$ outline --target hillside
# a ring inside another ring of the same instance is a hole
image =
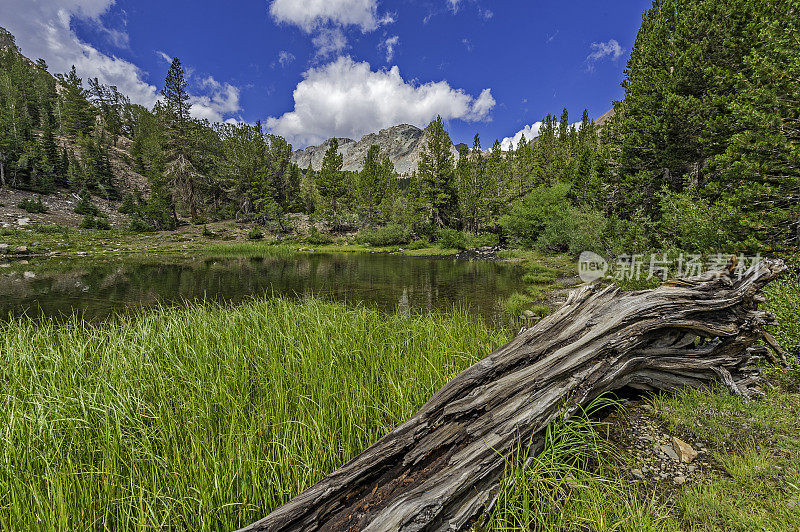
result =
[[[422,151],[427,142],[427,138],[424,130],[409,124],[402,124],[381,130],[377,133],[367,134],[358,141],[351,139],[343,138],[339,139],[339,152],[344,156],[343,169],[347,171],[360,171],[362,167],[362,162],[369,148],[373,145],[379,145],[381,153],[388,154],[398,174],[409,174],[415,171],[419,163]],[[325,153],[330,145],[330,139],[320,145],[308,147],[302,150],[294,151],[291,161],[303,169],[307,169],[311,165],[312,169],[319,170]],[[457,147],[453,146],[451,150],[456,158],[458,157]]]

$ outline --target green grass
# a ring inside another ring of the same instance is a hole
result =
[[[231,530],[261,517],[354,456],[412,414],[445,382],[505,341],[506,333],[491,330],[464,315],[384,315],[372,310],[310,300],[298,302],[275,300],[251,302],[234,308],[196,305],[185,309],[162,309],[93,327],[76,321],[60,325],[17,320],[0,326],[1,436],[0,455],[0,530],[147,530],[154,529]]]
[[[537,454],[526,453],[507,461],[505,476],[498,493],[498,502],[489,517],[489,529],[497,531],[548,531],[552,530],[631,531],[664,530],[670,512],[652,498],[639,496],[627,481],[617,474],[620,461],[615,449],[602,437],[602,424],[597,421],[596,412],[601,409],[618,407],[613,401],[602,398],[595,401],[584,411],[565,421],[553,424],[547,429],[544,448]]]

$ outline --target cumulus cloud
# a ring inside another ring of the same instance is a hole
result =
[[[309,35],[314,34],[312,42],[317,50],[317,58],[323,58],[343,52],[348,46],[344,30],[350,26],[358,28],[364,33],[374,31],[380,26],[394,22],[394,18],[390,13],[379,17],[377,0],[272,0],[269,9],[271,15],[275,22],[288,24],[296,26]]]
[[[397,65],[388,70],[373,71],[368,62],[356,62],[348,57],[341,57],[327,65],[309,69],[293,93],[294,109],[279,117],[269,117],[266,125],[273,133],[281,135],[297,146],[316,144],[330,137],[358,138],[367,133],[401,123],[408,123],[423,128],[439,114],[445,119],[459,119],[467,121],[486,121],[496,102],[488,88],[476,98],[459,89],[454,89],[445,81],[420,84],[404,81]]]
[[[391,62],[394,57],[395,49],[399,43],[399,36],[395,35],[387,38],[379,45],[379,49],[384,51],[386,58],[386,63]]]
[[[29,0],[3,0],[0,4],[0,21],[17,39],[17,43],[25,55],[34,59],[44,58],[52,72],[66,72],[74,65],[83,78],[97,78],[103,83],[116,86],[136,103],[152,106],[158,98],[157,88],[145,81],[145,74],[135,65],[121,58],[105,55],[92,46],[80,40],[71,28],[70,23],[74,18],[95,23],[102,29],[118,44],[126,45],[128,41],[127,34],[118,30],[105,28],[100,18],[113,6],[115,0],[41,0],[36,2]]]
[[[592,43],[590,47],[592,51],[587,57],[587,66],[590,71],[594,69],[594,64],[599,61],[608,58],[615,60],[619,59],[624,54],[625,50],[614,38],[606,42]]]
[[[222,122],[225,115],[229,115],[237,112],[241,110],[239,99],[240,95],[240,90],[236,87],[228,83],[220,83],[210,75],[200,80],[199,85],[203,90],[204,95],[190,95],[191,111],[192,116],[199,119],[207,119],[212,122]]]
[[[392,18],[387,15],[380,19],[377,13],[377,0],[273,0],[270,6],[270,13],[276,22],[292,24],[299,27],[308,33],[330,24],[342,26],[356,26],[361,28],[362,32],[374,31],[379,25],[390,22]]]
[[[504,138],[501,142],[501,149],[506,151],[516,148],[524,136],[527,142],[539,136],[543,122],[539,121],[531,125],[527,125],[513,136]]]

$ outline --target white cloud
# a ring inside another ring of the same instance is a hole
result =
[[[3,0],[0,4],[0,22],[14,35],[23,53],[33,59],[44,58],[52,72],[66,72],[74,65],[83,78],[97,78],[105,84],[115,85],[135,103],[152,106],[158,98],[157,88],[145,81],[145,74],[135,65],[121,58],[105,55],[89,44],[82,42],[72,30],[69,24],[73,18],[93,22],[106,32],[113,41],[119,44],[127,44],[127,34],[118,30],[108,29],[101,23],[101,16],[107,13],[115,0]]]
[[[586,59],[588,68],[590,71],[594,69],[594,63],[595,63],[609,57],[612,60],[617,60],[622,56],[625,50],[614,38],[606,42],[592,43],[590,47],[592,51]]]
[[[172,64],[173,58],[164,52],[157,49],[156,53],[162,60],[168,64]]]
[[[386,61],[388,63],[392,61],[394,57],[395,49],[399,43],[399,36],[395,35],[396,36],[389,37],[379,45],[379,49],[385,51]]]
[[[462,0],[447,0],[449,5],[452,12],[455,13],[458,11],[460,2]]]
[[[522,130],[518,132],[512,137],[506,137],[501,142],[501,150],[507,151],[515,148],[519,143],[524,135],[527,142],[539,136],[543,122],[540,121],[533,124],[525,126]]]
[[[317,58],[325,58],[335,54],[341,54],[348,46],[344,30],[349,27],[358,27],[363,34],[376,30],[379,26],[394,23],[394,16],[390,14],[378,15],[378,0],[272,0],[269,9],[271,15],[275,21],[296,26],[309,35],[314,34],[313,43],[317,50]]]
[[[309,69],[294,91],[294,110],[276,118],[271,116],[267,121],[267,126],[272,132],[283,136],[297,147],[318,143],[332,136],[358,138],[367,133],[402,123],[424,127],[439,114],[444,119],[459,119],[469,121],[487,120],[495,102],[488,88],[476,98],[458,89],[454,89],[445,81],[420,84],[405,81],[401,76],[397,65],[388,70],[373,71],[368,62],[356,62],[348,57],[340,57],[335,61],[321,67]]]
[[[387,15],[380,19],[377,13],[377,0],[273,0],[270,6],[270,13],[276,22],[292,24],[299,27],[308,33],[330,24],[341,26],[357,26],[364,32],[374,31],[380,25],[393,21],[392,17]]]
[[[326,58],[343,52],[348,46],[347,40],[341,28],[322,28],[312,41],[316,49],[316,54],[318,58]]]
[[[293,62],[295,58],[294,54],[284,50],[279,52],[278,62],[282,68],[289,64]]]
[[[241,107],[239,102],[240,90],[236,87],[228,83],[220,83],[210,75],[200,80],[199,86],[204,90],[205,94],[201,95],[190,95],[191,111],[192,116],[199,119],[207,119],[212,122],[222,122],[225,115],[229,115],[240,111]]]

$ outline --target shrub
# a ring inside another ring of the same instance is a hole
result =
[[[212,231],[205,225],[204,224],[202,234],[204,237],[211,238],[215,238],[216,234]]]
[[[321,233],[316,227],[317,226],[312,225],[308,235],[305,239],[306,243],[317,245],[325,245],[333,243],[333,238],[326,234]]]
[[[486,233],[476,234],[466,233],[467,242],[470,249],[485,247],[493,247],[499,245],[499,236],[493,233]]]
[[[258,227],[254,227],[249,231],[248,235],[248,239],[253,240],[260,240],[264,238],[264,234]]]
[[[416,250],[423,249],[431,247],[431,243],[428,239],[423,237],[424,238],[418,239],[413,241],[408,244],[407,249],[412,250]]]
[[[137,214],[131,215],[129,226],[129,230],[135,232],[153,232],[157,230],[154,225],[150,223],[147,219]]]
[[[109,230],[111,228],[110,225],[106,219],[102,217],[96,217],[89,214],[85,214],[79,226],[80,228],[87,229]]]
[[[443,228],[438,231],[437,239],[440,246],[445,249],[453,249],[464,250],[468,248],[468,241],[467,236],[463,233],[454,229],[447,228]]]
[[[368,229],[360,232],[358,236],[358,241],[364,243],[374,246],[387,246],[404,244],[408,244],[411,239],[410,229],[398,224],[389,224],[380,228]]]
[[[29,213],[40,214],[47,213],[49,209],[47,207],[42,201],[40,196],[37,196],[35,199],[29,198],[24,199],[19,202],[17,206],[22,209]]]
[[[69,231],[67,228],[56,225],[37,225],[33,228],[35,232],[42,234],[62,234],[66,235]]]
[[[74,213],[94,217],[101,215],[100,210],[92,203],[91,196],[87,189],[84,189],[80,194],[80,198],[74,209]]]
[[[117,211],[123,214],[131,215],[137,212],[139,202],[134,194],[126,194],[123,198],[122,203]]]
[[[532,248],[536,243],[539,237],[553,217],[563,217],[570,207],[568,197],[570,187],[566,184],[560,183],[550,187],[544,186],[535,188],[519,202],[514,205],[509,214],[502,216],[498,223],[514,242]]]
[[[591,251],[602,254],[605,250],[602,236],[606,221],[605,217],[599,212],[590,210],[586,211],[571,206],[555,212],[547,221],[544,229],[537,240],[537,247],[544,250],[570,253],[576,255],[584,251]]]

